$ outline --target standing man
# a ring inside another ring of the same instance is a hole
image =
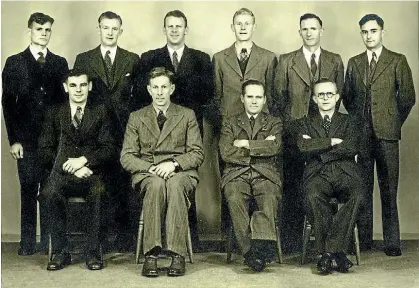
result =
[[[183,12],[176,10],[167,13],[164,18],[163,32],[166,37],[166,44],[164,47],[148,51],[142,54],[140,64],[141,72],[138,79],[138,85],[140,101],[143,106],[150,104],[150,98],[147,89],[148,82],[147,77],[148,73],[155,67],[164,67],[174,73],[174,82],[176,89],[171,98],[171,102],[194,110],[200,129],[203,136],[203,123],[204,109],[213,97],[213,80],[210,56],[204,52],[190,48],[185,45],[185,37],[189,31],[187,19]]]
[[[138,197],[136,203],[143,203],[141,208],[137,209],[137,215],[134,222],[138,224],[139,214],[142,208],[144,222],[143,250],[146,256],[142,271],[142,276],[153,277],[158,277],[157,257],[164,247],[172,258],[172,262],[168,270],[168,276],[181,276],[185,274],[186,236],[189,228],[188,213],[191,197],[198,182],[198,175],[197,170],[204,160],[202,141],[194,112],[190,109],[171,103],[170,97],[176,88],[173,82],[173,73],[164,67],[156,67],[150,71],[148,91],[152,98],[152,104],[131,114],[127,126],[120,160],[123,167],[132,174],[132,184]],[[165,244],[162,238],[162,225],[165,229]]]
[[[225,162],[225,168],[223,172],[222,185],[225,197],[227,201],[237,241],[245,259],[245,264],[255,271],[263,271],[266,264],[271,262],[276,252],[276,246],[277,234],[275,221],[278,215],[282,191],[281,174],[276,164],[276,157],[281,153],[282,131],[282,124],[279,118],[274,117],[262,111],[266,102],[263,83],[258,80],[248,80],[243,83],[241,100],[246,110],[242,113],[224,120],[222,125],[219,145],[222,158]],[[249,216],[249,203],[252,199],[255,203],[255,208]]]
[[[138,68],[139,59],[138,55],[121,48],[117,44],[119,38],[123,32],[122,25],[122,18],[117,14],[107,10],[98,17],[98,33],[100,36],[100,45],[92,50],[77,55],[76,60],[74,65],[74,69],[81,69],[87,72],[91,78],[93,85],[91,96],[92,100],[97,101],[106,105],[110,111],[113,122],[115,126],[114,129],[120,147],[122,147],[123,138],[127,121],[131,112],[139,108],[138,99],[133,96],[133,81]],[[129,230],[131,228],[127,226],[126,219],[130,217],[128,215],[129,181],[129,174],[124,171],[118,162],[108,164],[107,173],[110,173],[106,178],[110,194],[110,211],[109,216],[111,234],[116,233],[123,239],[117,239],[116,244],[121,246],[117,250],[127,250],[130,242],[127,238],[131,238]]]
[[[54,22],[53,18],[37,11],[31,15],[28,21],[28,32],[30,39],[30,46],[22,52],[7,58],[2,76],[3,93],[2,98],[3,112],[10,145],[10,153],[17,162],[21,191],[21,239],[18,254],[24,256],[35,253],[36,239],[36,223],[37,213],[36,202],[38,191],[43,173],[39,165],[38,154],[38,141],[45,113],[50,105],[64,101],[65,97],[62,85],[62,79],[68,71],[68,65],[66,59],[54,54],[47,48],[52,32],[51,27]],[[41,239],[41,250],[47,249],[48,241],[46,226],[46,216],[42,201],[40,201]]]
[[[298,155],[293,155],[287,140],[289,133],[287,124],[290,120],[299,119],[310,114],[316,114],[318,109],[312,98],[313,92],[313,83],[320,78],[328,78],[335,82],[339,91],[341,91],[344,83],[344,69],[342,60],[340,55],[322,49],[320,41],[323,34],[322,21],[316,14],[307,13],[300,17],[300,28],[299,33],[304,45],[298,50],[279,56],[279,62],[276,71],[274,85],[275,91],[273,100],[275,109],[272,114],[281,117],[284,122],[284,200],[284,234],[283,232],[285,250],[299,250],[303,220],[303,214],[299,193],[304,164]]]
[[[274,72],[277,62],[276,57],[274,53],[258,46],[252,41],[253,34],[256,28],[255,17],[252,11],[246,8],[242,8],[234,13],[231,28],[235,35],[235,43],[229,47],[217,53],[213,57],[213,66],[215,77],[215,105],[222,118],[238,115],[245,110],[241,102],[241,89],[242,85],[246,80],[251,79],[259,80],[264,85],[265,89],[266,102],[265,106],[271,108]]]
[[[367,191],[365,197],[365,204],[361,210],[359,228],[362,247],[364,250],[372,248],[373,214],[374,161],[377,165],[377,173],[380,190],[382,209],[382,216],[384,243],[384,252],[389,256],[401,256],[399,223],[397,205],[397,195],[399,172],[399,141],[401,137],[401,128],[415,102],[415,91],[410,68],[404,55],[393,52],[385,48],[382,43],[385,32],[383,19],[375,14],[367,14],[359,22],[362,38],[367,50],[349,60],[343,93],[343,102],[349,113],[357,114],[364,119],[368,153],[367,159],[361,159],[364,166],[367,186]]]

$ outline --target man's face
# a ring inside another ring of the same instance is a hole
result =
[[[163,28],[163,32],[166,36],[166,40],[169,45],[176,46],[181,46],[184,44],[185,40],[185,36],[188,32],[188,28],[186,27],[185,26],[185,20],[181,17],[180,17],[168,16],[165,21],[165,25]]]
[[[365,23],[365,24],[361,26],[361,36],[365,45],[367,49],[371,50],[375,50],[381,47],[382,45],[382,40],[385,32],[384,31],[378,24],[375,19],[374,21],[369,21]]]
[[[232,31],[235,33],[236,40],[241,41],[248,41],[252,39],[252,35],[256,28],[256,24],[255,24],[252,16],[247,14],[240,14],[242,15],[237,15],[234,19],[233,23],[231,26]]]
[[[170,97],[174,91],[175,89],[175,85],[171,83],[170,82],[169,78],[165,76],[158,76],[160,77],[153,78],[151,79],[149,84],[147,87],[147,89],[152,98],[153,102],[154,105],[160,107],[166,107],[171,103],[170,101]]]
[[[264,94],[264,89],[262,86],[258,85],[248,85],[245,90],[245,95],[241,95],[241,100],[244,105],[245,109],[248,114],[255,115],[259,113],[263,110],[264,105],[266,102],[266,98]]]
[[[323,33],[323,30],[319,22],[316,18],[310,18],[301,21],[299,33],[303,41],[303,45],[308,48],[309,47],[315,47],[320,46],[320,39]]]
[[[123,30],[120,23],[118,19],[113,19],[103,18],[100,23],[98,28],[98,32],[100,36],[101,42],[102,45],[106,47],[113,47],[117,45],[118,37],[122,34]]]
[[[49,22],[43,23],[45,24],[41,24],[34,22],[33,21],[30,29],[29,27],[29,33],[31,40],[31,44],[39,46],[41,46],[42,49],[47,46],[50,40],[51,34],[52,33],[51,28],[52,24]]]
[[[83,105],[87,100],[88,94],[92,87],[92,83],[88,81],[88,79],[87,75],[82,75],[78,76],[73,76],[68,78],[66,82],[63,83],[65,91],[69,94],[69,98],[70,102],[75,104],[78,105]]]
[[[330,112],[335,110],[335,107],[337,102],[339,98],[339,94],[337,93],[337,89],[335,84],[331,82],[325,82],[327,83],[322,83],[315,85],[314,91],[315,95],[313,97],[314,102],[318,105],[319,110],[322,112]]]

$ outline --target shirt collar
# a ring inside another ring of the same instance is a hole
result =
[[[303,53],[307,63],[308,63],[309,67],[311,63],[311,59],[313,52],[309,51],[304,45],[303,48]],[[314,51],[316,64],[320,63],[319,62],[319,58],[321,53],[321,49],[320,46]]]
[[[170,106],[170,103],[165,109],[161,109],[157,107],[153,104],[152,104],[154,109],[156,113],[157,116],[161,110],[162,112],[163,110],[163,114],[166,116],[167,115],[167,111]]]
[[[81,107],[82,109],[82,116],[84,113],[85,107],[87,103],[86,101],[85,103],[80,105],[81,104],[75,104],[77,103],[70,102],[71,115],[72,117],[73,118],[76,112],[77,108],[77,107]]]
[[[177,50],[175,50],[168,45],[167,44],[167,48],[169,52],[170,56],[173,62],[173,53],[176,51],[178,60],[179,62],[183,54],[185,47],[185,45],[184,45],[178,49]]]
[[[328,115],[330,120],[332,120],[332,116],[333,117],[335,113],[335,109],[333,112],[329,112],[327,113],[318,111],[320,112],[320,117],[321,115],[322,120],[324,120],[325,115]]]
[[[117,46],[111,47],[105,47],[102,45],[100,45],[101,55],[102,53],[102,58],[104,58],[106,54],[107,51],[110,51],[110,53],[109,55],[112,61],[113,64],[115,57],[117,49]]]
[[[250,120],[250,117],[254,116],[253,117],[255,120],[259,114],[259,113],[255,115],[252,115],[248,113],[246,112],[247,115]]]
[[[37,53],[42,52],[44,56],[45,57],[46,57],[48,49],[45,46],[45,48],[41,50],[33,45],[31,45],[33,44],[29,45],[29,49],[31,53],[36,60],[39,60],[37,59],[41,56]]]
[[[383,46],[382,46],[379,48],[375,51],[374,51],[376,55],[376,60],[377,62],[382,52]],[[372,51],[367,49],[368,62],[370,63],[372,59],[372,53],[373,53]]]
[[[245,42],[238,45],[237,44],[237,43],[234,44],[235,46],[236,53],[239,59],[240,54],[242,49],[246,49],[249,56],[250,54],[253,46],[253,42]]]

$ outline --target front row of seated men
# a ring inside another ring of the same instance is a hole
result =
[[[147,89],[152,98],[152,104],[130,114],[120,158],[122,167],[132,174],[132,185],[137,196],[138,212],[142,211],[144,223],[143,249],[146,257],[141,274],[148,277],[159,277],[157,261],[159,255],[163,250],[173,258],[167,273],[169,277],[185,275],[186,240],[188,229],[188,207],[198,181],[197,170],[204,160],[202,140],[193,110],[171,103],[170,97],[175,89],[172,72],[158,66],[149,73]],[[59,270],[71,262],[65,237],[65,198],[73,194],[86,197],[90,211],[88,239],[86,246],[86,267],[92,271],[104,268],[99,247],[101,200],[104,195],[103,172],[104,164],[117,158],[117,144],[112,132],[109,114],[103,105],[95,104],[87,98],[91,85],[86,72],[71,70],[63,84],[70,102],[50,110],[40,139],[40,152],[43,165],[52,171],[42,192],[48,206],[53,254],[47,266],[47,270]],[[356,123],[350,116],[335,111],[335,105],[339,98],[335,82],[321,78],[315,85],[313,99],[318,105],[320,114],[292,122],[290,130],[296,147],[305,157],[306,164],[303,187],[308,217],[315,226],[316,246],[320,255],[317,266],[320,273],[326,274],[334,270],[346,273],[352,265],[346,254],[362,193],[362,182],[358,165],[355,160],[360,153],[360,140]],[[275,257],[277,233],[275,221],[279,214],[282,190],[281,171],[277,159],[281,152],[282,125],[281,120],[263,111],[266,100],[264,84],[257,80],[248,80],[243,84],[241,100],[245,109],[244,113],[223,120],[219,146],[222,158],[225,162],[222,181],[223,192],[227,201],[237,241],[245,259],[244,263],[255,271],[263,271],[265,267]],[[336,197],[346,202],[337,214],[333,216],[329,201],[331,197]],[[253,201],[253,210],[249,211],[249,201]],[[139,214],[132,221],[138,222]]]

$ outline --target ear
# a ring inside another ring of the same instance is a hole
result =
[[[240,97],[242,103],[244,103],[244,96],[242,94]]]
[[[92,85],[93,87],[92,82],[93,81],[89,81],[88,86],[88,91],[92,91]]]
[[[152,93],[152,90],[150,85],[147,85],[147,90],[151,97]]]
[[[123,32],[122,26],[119,30],[118,36],[119,35],[120,36]]]
[[[335,98],[336,103],[340,98],[340,95],[338,93],[334,95],[336,96],[334,96]]]
[[[314,95],[313,94],[312,98],[315,103],[318,104],[318,98]]]
[[[257,25],[258,24],[254,23],[252,31],[255,31],[257,27]]]
[[[175,84],[171,84],[170,89],[170,95],[172,95],[175,90]]]
[[[100,29],[100,24],[96,27],[97,31],[97,33],[99,36],[101,32]]]
[[[386,32],[387,31],[383,29],[381,33],[382,33],[382,37],[384,37],[384,36]]]
[[[303,38],[302,34],[301,29],[299,29],[298,32],[301,38],[302,36]]]
[[[262,103],[266,104],[267,98],[265,94],[264,96],[264,102]]]
[[[162,29],[164,35],[168,36],[167,35],[166,28],[164,25]]]
[[[68,93],[68,87],[66,82],[63,82],[63,86],[66,93]]]
[[[232,32],[236,33],[235,32],[235,28],[234,24],[235,23],[231,24],[231,28]]]
[[[324,29],[322,28],[321,27],[319,35],[322,36],[323,35]]]
[[[31,28],[27,28],[27,33],[29,37],[31,34]]]
[[[189,27],[186,27],[185,30],[184,35],[187,35],[189,30]]]

